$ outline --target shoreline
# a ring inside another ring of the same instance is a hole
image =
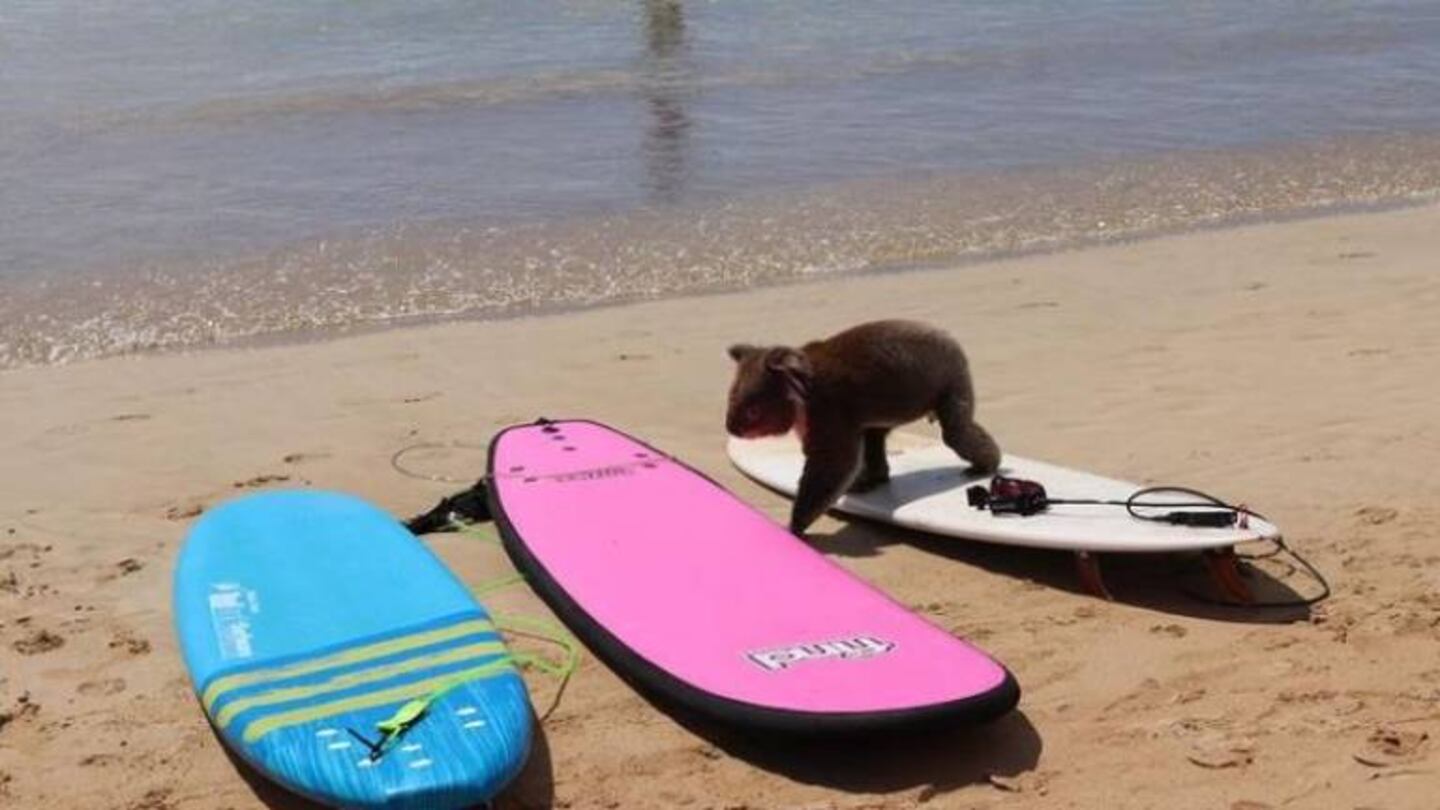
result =
[[[852,276],[986,263],[1193,232],[1427,205],[1440,199],[1440,176],[1425,168],[1440,139],[1387,137],[1284,144],[1233,152],[1198,152],[1078,166],[1053,166],[996,173],[879,178],[684,205],[667,212],[643,209],[503,227],[442,221],[319,237],[253,255],[218,255],[206,261],[139,264],[132,268],[10,280],[0,304],[0,370],[199,347],[284,344],[435,322],[503,319]]]
[[[725,461],[721,425],[732,341],[800,342],[876,316],[914,317],[950,329],[966,348],[976,377],[980,419],[1008,450],[1143,483],[1183,483],[1254,506],[1281,526],[1292,543],[1331,577],[1336,596],[1307,616],[1237,614],[1190,601],[1180,590],[1195,574],[1183,559],[1106,559],[1106,579],[1119,602],[1084,597],[1063,555],[956,543],[825,516],[812,531],[816,548],[939,625],[986,648],[1014,672],[1024,692],[1019,713],[980,731],[904,741],[884,750],[754,749],[676,724],[586,653],[524,775],[496,806],[907,808],[918,804],[1023,807],[1122,805],[1427,807],[1440,734],[1440,583],[1430,527],[1440,515],[1440,484],[1431,473],[1436,452],[1440,305],[1440,204],[1202,231],[920,272],[862,274],[718,295],[688,296],[551,315],[411,326],[304,343],[109,358],[0,373],[0,421],[8,425],[0,458],[0,646],[0,796],[20,807],[249,808],[265,802],[225,756],[195,703],[169,628],[170,567],[191,517],[222,499],[260,487],[307,486],[352,492],[401,517],[426,509],[457,486],[402,477],[386,463],[396,449],[421,440],[482,443],[497,427],[542,416],[586,416],[609,422],[677,455],[780,520],[789,504],[746,480]],[[478,584],[510,571],[499,548],[460,535],[426,538],[462,580]],[[458,477],[483,467],[483,452],[458,449],[406,462]],[[547,616],[538,598],[519,585],[485,598],[492,609]],[[553,683],[527,673],[536,705],[546,703]],[[1266,567],[1260,575],[1288,582],[1285,569]]]
[[[620,298],[584,304],[556,304],[512,312],[422,313],[310,331],[274,332],[233,338],[209,344],[140,348],[115,354],[10,367],[0,366],[0,377],[11,372],[126,359],[138,359],[231,350],[240,351],[312,345],[391,332],[450,325],[564,317],[575,314],[673,301],[685,301],[742,295],[769,290],[869,277],[966,271],[985,266],[1111,247],[1122,247],[1156,240],[1334,218],[1377,215],[1440,206],[1440,192],[1416,192],[1412,197],[1366,202],[1340,202],[1276,212],[1259,211],[1211,221],[1190,223],[1154,231],[1098,235],[1060,244],[1041,244],[996,252],[894,264],[818,275],[778,279],[758,286],[690,290],[658,297]]]

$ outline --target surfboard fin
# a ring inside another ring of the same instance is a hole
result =
[[[1238,564],[1238,557],[1232,548],[1206,550],[1204,557],[1212,579],[1221,594],[1242,605],[1251,605],[1255,603],[1254,595],[1242,576]]]
[[[1108,601],[1115,601],[1113,597],[1104,584],[1099,567],[1098,557],[1093,553],[1086,551],[1076,551],[1075,558],[1077,571],[1082,584],[1087,592],[1093,596]]]

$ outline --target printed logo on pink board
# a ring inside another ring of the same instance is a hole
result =
[[[770,671],[779,671],[807,661],[827,659],[840,659],[845,660],[869,658],[891,652],[896,643],[868,635],[859,635],[852,637],[813,643],[806,643],[771,649],[746,653],[746,657],[763,669]]]

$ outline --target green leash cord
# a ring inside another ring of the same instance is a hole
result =
[[[424,696],[409,701],[401,706],[387,719],[379,722],[376,726],[381,736],[378,742],[373,743],[360,738],[370,749],[370,761],[377,761],[407,731],[421,721],[427,714],[432,704],[452,690],[475,678],[474,674],[463,677],[456,677]],[[497,669],[512,663],[512,656],[505,656],[491,663]]]
[[[579,643],[559,625],[546,619],[516,615],[492,614],[495,626],[502,631],[552,644],[563,649],[563,658],[558,662],[537,654],[514,652],[494,662],[497,667],[512,664],[521,668],[532,669],[559,679],[559,684],[547,708],[538,718],[543,724],[557,707],[572,676],[579,666],[581,655]],[[381,736],[378,742],[369,741],[354,732],[350,732],[370,749],[370,760],[376,761],[411,728],[424,719],[431,706],[448,692],[474,678],[470,676],[451,680],[425,696],[413,699],[402,705],[388,718],[378,723],[376,727]],[[524,575],[516,573],[485,582],[471,589],[477,597],[492,593],[525,581]],[[461,533],[495,544],[497,539],[475,529],[470,524],[458,524]]]
[[[514,665],[514,656],[502,656],[468,672],[455,675],[427,694],[409,701],[402,705],[388,718],[375,725],[381,736],[378,741],[371,741],[351,728],[346,730],[370,750],[370,761],[377,761],[406,732],[420,722],[427,714],[431,706],[448,692],[468,682],[485,677]]]
[[[482,584],[472,589],[472,593],[477,597],[485,595],[525,581],[524,576],[518,573],[508,576],[499,578]]]
[[[563,660],[557,663],[542,656],[528,653],[514,653],[512,657],[518,666],[534,669],[559,679],[560,683],[549,705],[539,718],[543,723],[557,707],[571,677],[578,668],[581,656],[581,646],[564,628],[554,622],[541,618],[496,613],[491,616],[498,628],[511,634],[530,638],[560,647],[563,651]],[[471,591],[477,596],[486,595],[525,581],[523,574],[516,573],[479,584]],[[499,539],[492,534],[478,529],[475,524],[454,522],[459,533],[499,546]]]

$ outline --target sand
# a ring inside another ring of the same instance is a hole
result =
[[[781,519],[788,504],[742,479],[723,458],[722,417],[730,370],[724,348],[733,341],[801,341],[880,315],[923,319],[949,328],[968,347],[980,391],[980,418],[1009,450],[1140,481],[1185,483],[1254,505],[1333,579],[1335,598],[1313,611],[1234,611],[1194,601],[1182,589],[1201,585],[1191,561],[1162,558],[1105,559],[1114,603],[1083,595],[1065,554],[974,546],[825,518],[813,530],[816,547],[941,625],[978,642],[1012,667],[1025,691],[1019,711],[989,727],[857,747],[811,744],[777,745],[682,726],[644,700],[589,654],[550,719],[528,769],[500,807],[1220,807],[1434,807],[1440,771],[1440,564],[1437,399],[1440,394],[1440,206],[1213,231],[958,268],[864,277],[499,322],[454,323],[295,345],[116,359],[0,375],[0,805],[27,808],[229,808],[298,805],[236,769],[203,721],[178,657],[168,609],[171,566],[188,522],[202,508],[253,487],[312,486],[352,491],[406,517],[457,487],[401,476],[388,463],[394,451],[420,441],[483,443],[497,427],[539,416],[589,416],[614,423],[682,456]],[[511,571],[494,545],[450,534],[429,540],[465,580],[480,583]],[[479,450],[412,453],[407,463],[461,477],[482,470]],[[489,599],[498,609],[545,613],[522,584]],[[1308,591],[1284,566],[1266,566],[1262,581]],[[554,681],[530,675],[537,704],[552,696]]]

